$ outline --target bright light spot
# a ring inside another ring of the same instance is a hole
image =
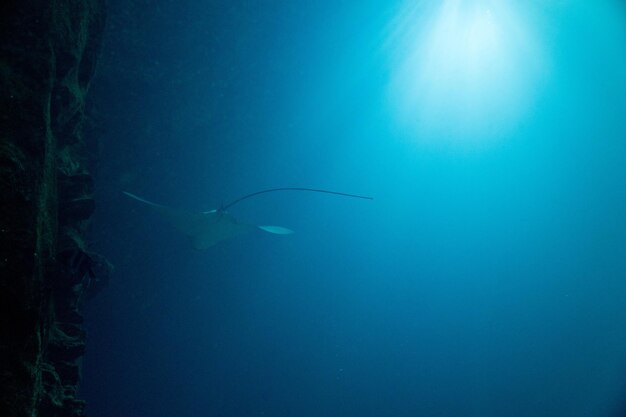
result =
[[[489,2],[453,0],[445,0],[438,10],[428,10],[412,1],[402,10],[393,24],[392,33],[387,46],[392,58],[392,75],[390,87],[390,97],[393,109],[402,127],[421,142],[431,142],[475,145],[505,134],[516,125],[530,107],[540,74],[545,70],[541,52],[521,14],[515,12],[505,0]]]

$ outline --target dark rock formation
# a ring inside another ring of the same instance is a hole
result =
[[[88,167],[87,149],[84,141],[85,98],[96,64],[104,22],[104,0],[5,0],[0,3],[0,188],[0,364],[0,415],[4,417],[23,416],[84,416],[84,403],[76,398],[80,374],[79,359],[85,350],[85,338],[80,311],[82,300],[102,284],[106,276],[107,264],[102,258],[89,252],[84,239],[95,204],[92,197],[93,183]]]

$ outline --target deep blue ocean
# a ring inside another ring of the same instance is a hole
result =
[[[87,304],[88,344],[81,391],[91,417],[618,417],[626,415],[626,2],[619,0],[518,1],[514,0],[276,0],[109,0],[108,23],[98,72],[90,88],[90,105],[98,134],[97,197],[92,246],[115,266],[107,288]],[[285,226],[296,233],[283,236],[255,230],[200,251],[156,210],[121,193],[125,191],[173,208],[203,213],[244,195],[273,187],[308,187],[371,196],[373,201],[309,192],[274,192],[244,200],[227,210],[242,224]]]

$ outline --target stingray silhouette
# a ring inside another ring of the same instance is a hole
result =
[[[351,194],[319,189],[296,187],[284,187],[264,190],[245,195],[219,208],[208,211],[196,212],[177,209],[152,202],[131,193],[123,191],[125,195],[149,206],[169,221],[177,230],[190,238],[194,248],[200,250],[207,249],[222,241],[250,232],[256,229],[276,235],[288,235],[294,232],[286,227],[270,225],[254,225],[239,222],[226,210],[244,200],[265,193],[280,191],[302,191],[324,193],[348,197],[372,200],[372,197]]]

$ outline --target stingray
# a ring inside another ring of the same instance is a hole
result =
[[[371,197],[318,189],[295,187],[284,187],[264,190],[245,195],[219,208],[208,211],[196,212],[177,209],[155,203],[125,191],[123,193],[133,199],[146,204],[170,222],[177,230],[190,238],[194,248],[200,250],[207,249],[221,242],[252,231],[257,230],[278,235],[288,235],[294,232],[286,227],[270,225],[255,225],[240,222],[226,210],[244,200],[260,194],[278,191],[304,191],[324,193],[371,200]]]

